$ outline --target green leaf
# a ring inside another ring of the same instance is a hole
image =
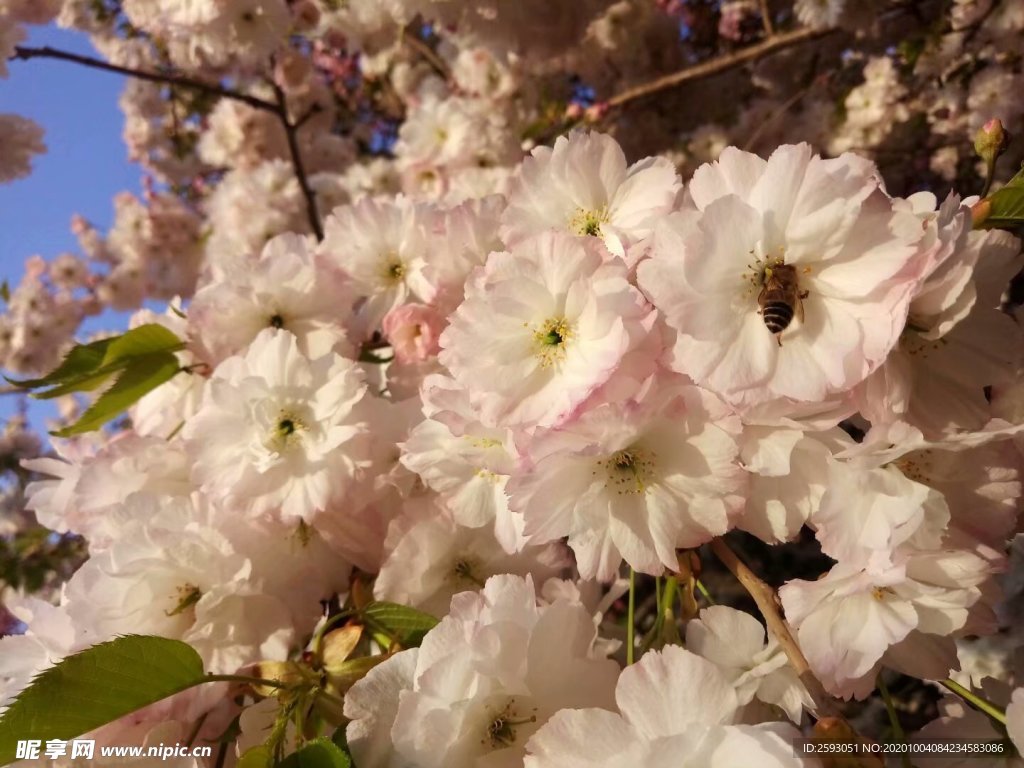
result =
[[[161,352],[133,358],[111,387],[101,394],[99,398],[89,407],[77,422],[63,429],[50,433],[59,437],[67,437],[95,430],[124,411],[146,394],[170,379],[180,371],[178,360],[172,352]]]
[[[52,389],[32,394],[37,399],[49,399],[76,392],[92,391],[104,384],[112,375],[130,366],[138,358],[161,353],[171,353],[184,348],[184,343],[169,330],[158,324],[144,324],[121,335],[73,347],[59,367],[43,378],[17,381],[8,379],[14,385],[28,389],[50,386]]]
[[[10,303],[10,289],[8,281],[5,278],[0,285],[0,296],[4,301],[4,302]]]
[[[204,681],[203,663],[197,652],[185,642],[152,636],[129,635],[103,643],[70,656],[39,674],[0,717],[0,766],[15,760],[17,740],[34,739],[45,741],[51,739],[68,740]]]
[[[301,749],[285,758],[280,764],[281,768],[352,768],[351,760],[347,754],[328,738],[322,737],[310,741]]]
[[[69,351],[60,365],[53,371],[45,377],[35,379],[19,380],[7,379],[11,384],[28,389],[46,386],[85,376],[95,371],[102,363],[108,347],[115,339],[106,338],[84,345],[77,345]]]
[[[270,768],[273,764],[273,756],[271,751],[266,745],[258,745],[251,748],[241,755],[236,763],[236,768]]]
[[[138,326],[115,338],[103,363],[109,363],[118,360],[152,353],[177,351],[184,348],[183,342],[172,332],[160,324],[152,323]]]
[[[1006,229],[1013,229],[1024,224],[1024,168],[1004,186],[986,199],[992,205],[984,222],[984,226]]]
[[[362,618],[372,631],[385,634],[390,638],[397,641],[405,648],[418,646],[426,633],[438,624],[438,619],[428,614],[409,607],[393,603],[379,601],[368,604],[362,611]]]

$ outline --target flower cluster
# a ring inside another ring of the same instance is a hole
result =
[[[315,627],[323,602],[348,588],[352,564],[377,576],[375,596],[446,616],[418,649],[390,655],[354,686],[345,701],[350,746],[360,768],[393,765],[618,765],[679,748],[696,765],[723,764],[739,753],[790,766],[779,746],[795,732],[767,712],[798,724],[812,700],[779,647],[747,613],[711,607],[686,625],[687,652],[669,647],[619,675],[593,617],[608,607],[584,606],[584,585],[613,583],[624,566],[657,577],[680,570],[679,550],[694,549],[739,527],[770,543],[792,540],[807,525],[835,565],[818,581],[791,580],[781,589],[782,605],[815,676],[836,696],[866,696],[882,667],[936,679],[957,667],[955,638],[996,629],[992,596],[1016,522],[1019,416],[984,395],[985,387],[1013,390],[1021,345],[1004,343],[1016,327],[998,310],[999,290],[1020,265],[1018,241],[1007,235],[974,231],[960,201],[889,196],[871,163],[852,155],[822,160],[805,145],[780,147],[768,160],[731,148],[685,185],[656,158],[627,167],[617,143],[606,135],[575,133],[525,160],[505,197],[450,204],[367,198],[333,209],[322,243],[291,232],[272,237],[260,251],[210,264],[181,317],[139,316],[181,333],[185,373],[132,406],[133,427],[109,438],[69,440],[58,458],[29,461],[25,466],[50,477],[29,486],[29,505],[49,528],[85,535],[91,554],[62,590],[58,637],[33,624],[20,642],[74,650],[130,631],[183,639],[199,650],[210,670],[227,674],[292,657]],[[178,704],[183,721],[206,708],[229,720],[236,705],[206,694]],[[677,681],[701,704],[662,703]],[[858,442],[842,426],[857,422],[866,433]]]

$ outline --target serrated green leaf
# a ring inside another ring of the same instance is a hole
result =
[[[372,631],[382,633],[407,648],[418,646],[426,633],[438,624],[438,619],[428,614],[410,607],[388,602],[377,601],[366,605],[361,614],[363,619]]]
[[[299,750],[287,757],[279,764],[281,768],[351,768],[352,764],[348,755],[327,737],[321,737],[308,742]]]
[[[1005,185],[987,198],[991,206],[988,214],[984,222],[984,226],[1007,229],[1011,229],[1024,225],[1024,170],[1022,170]]]
[[[72,655],[39,674],[0,717],[0,766],[15,760],[18,740],[71,739],[148,705],[200,683],[205,679],[202,660],[196,651],[184,642],[159,637],[132,635],[117,638]]]
[[[133,358],[111,387],[101,394],[99,398],[89,407],[77,422],[63,429],[50,433],[59,437],[67,437],[95,430],[120,414],[146,394],[175,375],[181,370],[178,361],[173,352],[161,352]]]
[[[96,370],[101,365],[106,354],[107,348],[115,339],[106,338],[84,345],[76,345],[69,351],[60,365],[53,371],[44,377],[33,379],[22,380],[6,379],[13,385],[24,388],[29,389],[45,386],[88,375]]]
[[[14,385],[28,389],[47,387],[52,388],[32,394],[35,399],[50,399],[77,392],[93,391],[107,382],[111,376],[128,367],[138,358],[154,354],[174,352],[184,348],[184,343],[170,331],[156,323],[142,325],[121,335],[73,347],[59,367],[45,377],[28,380],[8,380]]]
[[[110,346],[103,362],[106,364],[119,360],[152,353],[177,351],[183,348],[184,344],[175,334],[165,327],[155,322],[138,326],[115,338]]]

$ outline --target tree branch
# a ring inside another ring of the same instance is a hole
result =
[[[271,82],[276,98],[276,103],[225,88],[220,85],[207,82],[173,72],[155,72],[120,66],[102,60],[57,49],[48,46],[40,48],[17,46],[12,60],[28,60],[38,58],[46,58],[71,62],[90,68],[115,73],[142,80],[195,90],[242,102],[256,109],[273,113],[279,118],[285,130],[293,167],[306,204],[308,218],[311,228],[318,240],[323,240],[323,231],[316,205],[315,197],[306,174],[297,141],[297,129],[315,113],[316,107],[296,121],[290,120],[285,93],[276,83]]]
[[[765,620],[768,629],[782,648],[799,678],[811,697],[818,717],[842,717],[837,707],[820,682],[814,675],[788,624],[780,613],[781,604],[775,591],[750,570],[720,537],[709,542],[714,554],[730,571],[751,596]]]
[[[776,51],[835,33],[837,29],[823,29],[802,28],[792,31],[780,33],[761,42],[747,47],[728,55],[717,57],[626,90],[610,98],[606,103],[609,109],[615,109],[629,102],[652,95],[685,83],[713,76],[756,60]]]
[[[307,215],[310,226],[318,241],[323,241],[324,234],[317,207],[316,199],[305,170],[297,138],[297,131],[304,119],[294,122],[289,117],[287,102],[287,98],[282,88],[275,82],[271,82],[277,101],[277,112],[285,131],[293,168],[306,204]]]
[[[762,23],[766,36],[770,37],[775,34],[769,4],[769,0],[760,0],[760,10],[762,19]]]
[[[278,105],[259,98],[225,88],[222,86],[172,72],[155,72],[120,66],[96,58],[72,53],[46,46],[37,48],[33,47],[16,46],[14,55],[10,60],[27,60],[45,58],[67,61],[98,70],[120,74],[142,80],[166,84],[189,89],[201,91],[242,102],[256,109],[278,113]]]
[[[447,64],[428,43],[417,35],[410,26],[403,29],[402,41],[425,60],[445,82],[451,81],[451,73]]]

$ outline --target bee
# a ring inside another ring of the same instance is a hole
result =
[[[781,335],[789,326],[795,314],[803,322],[804,316],[802,300],[809,295],[809,291],[800,291],[797,270],[793,265],[779,264],[765,268],[763,286],[758,296],[757,300],[765,325],[776,338],[780,347],[782,346]]]

